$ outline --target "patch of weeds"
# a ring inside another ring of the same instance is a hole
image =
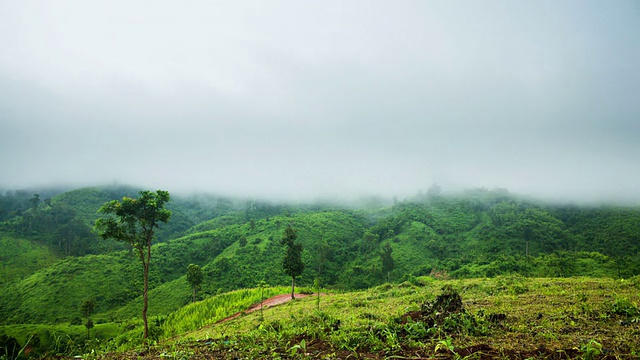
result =
[[[418,340],[423,339],[429,337],[429,329],[424,322],[417,322],[411,321],[405,323],[403,327],[402,331],[404,335],[407,339],[413,339]]]
[[[612,314],[624,316],[629,318],[632,317],[636,317],[640,316],[640,312],[635,304],[628,300],[629,299],[617,297],[611,306],[610,311]]]
[[[586,303],[588,299],[587,295],[583,292],[581,292],[576,295],[577,300],[582,303]]]
[[[393,285],[389,283],[385,283],[385,284],[379,286],[373,289],[374,292],[382,293],[390,290],[393,288]]]
[[[307,351],[306,340],[302,338],[299,343],[294,345],[290,347],[288,351],[292,357],[296,357],[298,353],[299,352],[300,352],[302,357],[306,357]]]
[[[350,305],[355,308],[361,307],[365,307],[367,306],[367,302],[365,300],[359,299],[354,299],[351,303]]]
[[[333,332],[330,336],[331,343],[338,349],[345,350],[355,353],[359,351],[363,346],[363,345],[368,343],[368,334],[364,332],[345,331],[344,330]]]
[[[407,313],[400,319],[400,323],[404,325],[403,335],[414,339],[420,336],[426,338],[439,333],[452,334],[483,334],[487,332],[487,327],[482,324],[475,316],[465,311],[460,294],[450,285],[445,285],[442,289],[442,293],[436,297],[433,301],[426,301],[421,304],[421,310]],[[421,323],[421,325],[416,325],[416,323]]]
[[[379,320],[379,316],[376,315],[368,312],[365,312],[361,314],[360,313],[359,317],[364,319],[371,320]]]
[[[527,279],[521,275],[515,274],[514,275],[504,276],[500,276],[495,279],[495,284],[494,288],[488,290],[489,295],[494,295],[501,292],[507,293],[511,295],[517,295],[524,294],[530,290],[526,284]]]
[[[435,347],[434,351],[437,353],[449,353],[453,354],[455,359],[459,359],[460,355],[455,351],[455,347],[452,343],[452,339],[449,337],[444,338],[446,339],[439,340]]]
[[[402,289],[403,288],[413,288],[417,287],[411,282],[409,281],[405,281],[398,285],[398,288]]]
[[[597,358],[598,356],[602,354],[602,345],[598,342],[595,340],[591,339],[588,343],[585,344],[580,347],[580,350],[584,358],[584,359],[589,360]]]

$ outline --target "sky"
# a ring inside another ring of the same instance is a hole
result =
[[[614,201],[640,203],[640,2],[632,0],[600,1],[421,1],[121,1],[0,1],[0,189],[53,185],[129,184],[180,192],[199,191],[276,199],[353,198],[372,195],[404,198],[437,184],[445,191],[478,188],[505,188],[514,193],[571,202]]]

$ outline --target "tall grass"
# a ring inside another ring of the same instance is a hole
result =
[[[170,314],[162,326],[164,331],[165,336],[169,337],[199,329],[205,326],[213,324],[234,314],[248,309],[252,305],[260,302],[262,296],[265,299],[276,295],[289,293],[290,287],[271,287],[264,288],[262,294],[260,289],[244,289],[218,295],[196,303],[190,304]]]

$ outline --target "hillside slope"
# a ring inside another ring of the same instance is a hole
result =
[[[203,266],[205,278],[199,293],[202,298],[237,289],[253,287],[263,280],[270,285],[286,285],[291,281],[282,271],[283,248],[280,242],[284,229],[293,225],[303,246],[304,273],[297,280],[299,285],[311,285],[317,277],[324,286],[346,290],[367,288],[388,281],[397,282],[428,274],[438,277],[481,277],[515,273],[530,276],[601,276],[626,278],[640,273],[640,208],[551,206],[517,198],[505,193],[480,190],[460,196],[433,196],[401,202],[387,207],[350,209],[342,207],[278,205],[256,202],[231,201],[223,198],[179,199],[175,201],[173,225],[164,231],[165,241],[154,245],[150,278],[152,291],[150,315],[165,315],[188,303],[190,291],[184,277],[188,264],[193,263]],[[2,240],[11,261],[3,260],[5,274],[14,274],[0,284],[0,318],[6,323],[56,323],[70,321],[79,315],[78,305],[87,298],[96,298],[101,320],[123,319],[138,316],[141,274],[139,261],[127,251],[114,251],[86,256],[73,256],[57,261],[57,255],[47,250],[38,255],[40,270],[30,273],[19,266],[17,249],[27,243],[14,235],[7,235]],[[97,216],[93,212],[108,195],[108,191],[86,188],[59,195],[49,205],[26,210],[1,224],[18,234],[20,221],[29,218],[31,212],[44,214],[64,206],[85,224]],[[382,253],[384,249],[390,250],[391,268],[383,269]],[[63,232],[55,231],[44,236],[56,243]]]

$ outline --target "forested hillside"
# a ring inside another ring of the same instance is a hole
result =
[[[640,208],[605,206],[593,207],[553,206],[513,196],[504,191],[475,190],[456,196],[430,194],[387,206],[355,207],[320,205],[289,205],[209,196],[182,198],[175,196],[168,207],[174,215],[159,234],[153,249],[150,279],[150,316],[165,316],[191,302],[192,293],[185,277],[187,266],[195,263],[203,268],[204,281],[197,295],[201,299],[236,289],[254,287],[261,283],[285,286],[291,282],[282,269],[284,249],[280,241],[287,226],[293,226],[303,247],[304,272],[297,280],[299,285],[311,286],[317,278],[324,287],[345,290],[368,288],[388,281],[400,282],[424,275],[441,278],[490,277],[513,273],[535,277],[604,276],[625,278],[640,274]],[[53,195],[46,199],[20,192],[5,193],[1,198],[0,244],[1,248],[0,317],[1,324],[63,324],[78,321],[80,303],[89,298],[95,299],[98,324],[137,318],[141,304],[141,265],[135,254],[121,243],[99,240],[92,229],[99,207],[106,201],[136,194],[136,188],[85,188]]]

